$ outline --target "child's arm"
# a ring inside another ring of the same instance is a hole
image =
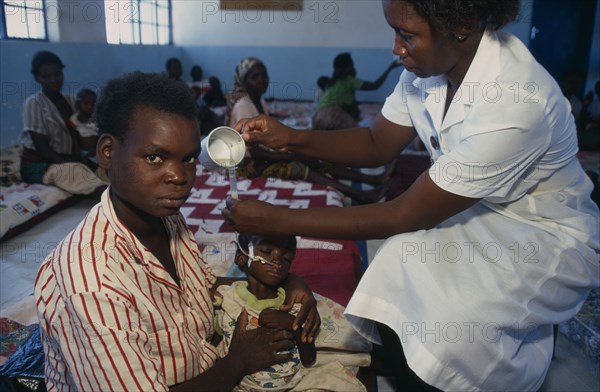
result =
[[[297,346],[301,361],[304,366],[309,366],[313,364],[316,359],[316,348],[314,342],[306,343],[302,341],[301,337],[302,331],[302,327],[300,327],[295,331],[291,330],[295,317],[289,313],[270,308],[271,309],[264,309],[259,316],[259,326],[275,329],[283,329],[292,332]]]
[[[286,301],[281,310],[286,311],[290,310],[295,302],[302,305],[300,310],[294,321],[298,326],[298,330],[304,333],[303,340],[308,342],[313,340],[321,324],[320,318],[317,311],[316,305],[317,303],[311,291],[303,280],[291,272],[283,286],[286,291]],[[214,294],[218,286],[223,285],[231,285],[234,281],[245,280],[244,278],[217,277],[216,283],[210,288],[211,298],[215,300]],[[300,328],[300,325],[304,325],[306,328]],[[290,331],[295,332],[292,328]]]
[[[394,60],[379,77],[379,78],[374,81],[364,81],[359,88],[359,90],[370,91],[379,89],[382,86],[390,72],[401,65],[397,60]]]

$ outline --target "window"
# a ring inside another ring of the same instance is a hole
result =
[[[106,30],[107,38],[107,42],[111,44],[149,44],[168,45],[172,43],[171,30],[171,7],[170,0],[105,0]]]
[[[1,25],[0,34],[0,38],[5,39],[28,39],[47,40],[45,14],[45,0],[0,0],[1,8],[1,16],[0,21]]]

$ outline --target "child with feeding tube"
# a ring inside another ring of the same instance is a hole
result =
[[[215,330],[224,338],[224,350],[227,351],[239,314],[245,309],[248,315],[248,329],[263,327],[286,330],[293,333],[297,346],[288,351],[293,354],[290,361],[274,365],[258,372],[246,376],[233,391],[307,391],[317,389],[333,391],[366,391],[364,385],[347,369],[338,361],[317,360],[317,347],[314,342],[304,342],[300,339],[302,328],[292,331],[292,323],[301,306],[295,305],[288,313],[278,309],[284,303],[286,294],[280,285],[287,277],[296,254],[297,244],[296,236],[271,237],[240,234],[236,243],[237,247],[234,262],[244,273],[248,279],[235,282],[229,286],[219,286],[216,293]]]

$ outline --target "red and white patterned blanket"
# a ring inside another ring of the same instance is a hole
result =
[[[192,194],[181,209],[182,213],[193,232],[205,260],[219,277],[236,275],[237,269],[233,263],[236,233],[222,218],[221,211],[225,204],[225,200],[230,191],[229,178],[223,173],[205,171],[199,164],[196,181]],[[355,241],[319,240],[307,238],[300,238],[296,258],[292,266],[292,271],[303,277],[314,291],[346,306],[360,275],[360,253]],[[344,206],[344,196],[337,191],[322,185],[299,181],[292,181],[267,178],[244,179],[238,177],[238,192],[241,199],[255,198],[276,205],[292,208],[313,208],[317,207],[338,208]]]

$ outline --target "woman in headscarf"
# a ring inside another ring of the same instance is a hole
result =
[[[244,59],[237,65],[234,80],[234,86],[233,91],[227,94],[227,107],[225,117],[225,124],[231,126],[235,125],[241,118],[250,118],[264,113],[268,115],[269,113],[266,103],[262,97],[269,85],[269,79],[266,67],[259,58],[249,57]]]

